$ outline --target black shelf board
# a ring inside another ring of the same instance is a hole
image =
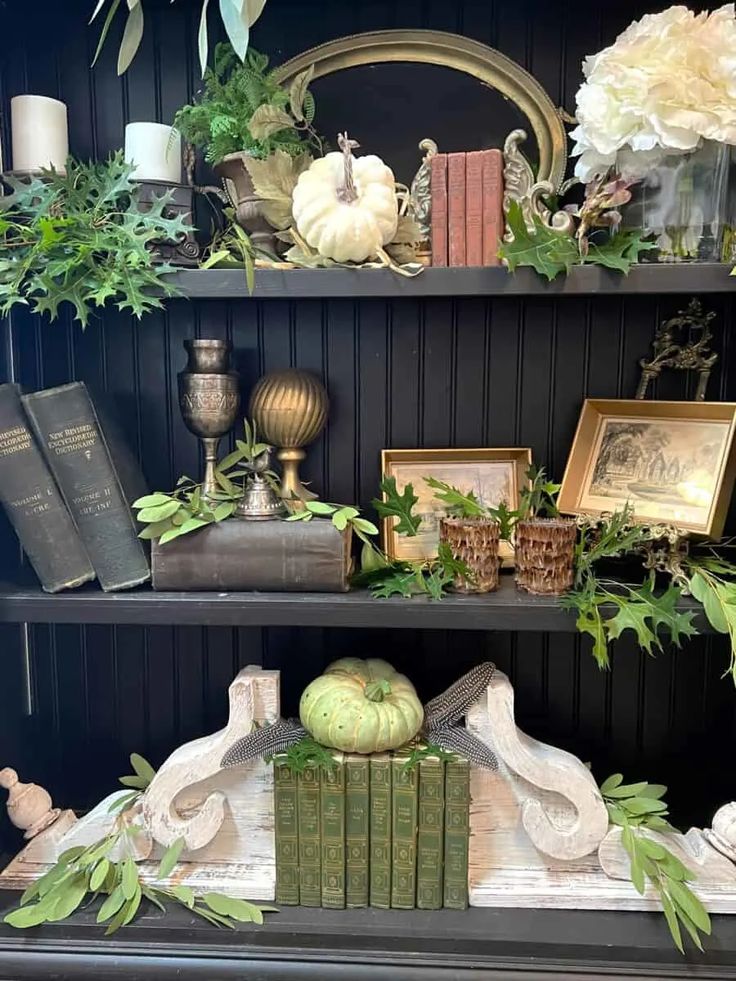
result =
[[[707,953],[682,956],[675,950],[661,914],[551,910],[470,909],[465,911],[331,910],[286,907],[267,917],[263,926],[240,926],[233,932],[209,927],[183,909],[172,906],[166,914],[155,910],[107,939],[94,921],[96,905],[63,922],[20,932],[0,925],[0,977],[16,981],[116,979],[170,981],[240,979],[267,981],[470,981],[523,978],[527,981],[612,978],[736,978],[736,917],[713,917],[713,936],[707,939]],[[18,893],[0,892],[0,917],[17,902]]]
[[[0,622],[178,625],[272,626],[447,629],[570,632],[575,631],[575,615],[561,608],[556,597],[532,596],[517,590],[512,577],[506,573],[497,592],[479,596],[450,595],[438,602],[425,597],[376,599],[363,590],[340,593],[274,593],[156,592],[148,588],[116,593],[104,593],[93,585],[53,595],[46,594],[36,587],[0,585]],[[681,608],[695,612],[695,625],[702,633],[710,630],[699,605],[690,599],[682,601]]]
[[[568,276],[561,275],[550,283],[530,268],[521,268],[511,275],[504,267],[468,268],[427,268],[415,278],[407,278],[386,270],[356,269],[313,269],[303,270],[257,269],[253,298],[322,298],[476,296],[552,296],[720,293],[736,292],[736,277],[730,277],[730,264],[708,263],[649,264],[643,263],[631,269],[628,276],[593,265],[575,267]],[[249,296],[242,270],[209,270],[181,270],[171,275],[170,280],[186,297],[193,299],[214,298],[245,298]]]

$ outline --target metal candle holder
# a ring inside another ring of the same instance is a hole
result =
[[[178,374],[179,402],[184,423],[191,432],[203,441],[205,460],[205,472],[203,482],[203,494],[208,498],[213,498],[219,489],[216,478],[217,449],[221,437],[230,430],[238,414],[240,402],[238,372],[230,369],[230,356],[233,345],[230,341],[211,339],[184,340],[189,359],[186,369]]]
[[[281,496],[287,500],[312,500],[317,496],[305,488],[299,477],[299,464],[306,456],[304,448],[318,437],[326,424],[329,402],[326,390],[320,381],[310,373],[296,369],[288,369],[263,376],[256,385],[251,396],[249,413],[268,442],[280,448],[277,455],[283,469]]]

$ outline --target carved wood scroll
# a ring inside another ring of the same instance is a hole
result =
[[[250,732],[255,721],[275,722],[279,713],[278,673],[248,666],[237,675],[229,688],[229,719],[226,727],[214,734],[183,745],[170,756],[157,773],[143,797],[142,808],[145,826],[156,842],[166,847],[182,837],[189,852],[197,850],[211,842],[222,826],[225,816],[226,796],[222,789],[208,789],[203,782],[220,772],[220,762],[227,749]],[[201,801],[197,802],[197,785],[201,786]],[[179,794],[186,794],[186,800],[176,801]]]

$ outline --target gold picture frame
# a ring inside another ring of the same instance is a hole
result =
[[[513,102],[530,121],[539,148],[539,160],[535,178],[537,182],[550,181],[553,194],[562,185],[567,163],[567,135],[559,112],[542,86],[520,65],[496,50],[472,39],[451,33],[426,30],[386,30],[343,37],[312,48],[286,62],[277,69],[276,76],[280,83],[287,85],[299,74],[314,65],[314,79],[342,70],[364,65],[397,62],[431,64],[451,68],[472,76]]]
[[[728,403],[587,399],[584,403],[564,475],[558,501],[560,512],[568,514],[599,514],[612,511],[629,503],[634,507],[634,519],[642,522],[671,524],[695,534],[716,538],[722,534],[736,476],[736,403]]]
[[[521,489],[527,482],[526,475],[532,461],[531,448],[511,448],[441,449],[384,449],[381,454],[382,474],[396,479],[397,487],[400,492],[411,482],[419,501],[414,510],[424,518],[417,537],[398,536],[393,529],[395,519],[385,518],[382,522],[382,545],[391,560],[418,561],[435,557],[439,531],[439,518],[444,512],[442,503],[434,498],[434,492],[424,482],[423,478],[431,476],[451,484],[464,493],[473,490],[482,503],[495,506],[504,498],[512,509],[518,507]],[[506,542],[501,542],[499,553],[504,565],[513,565],[513,547]]]

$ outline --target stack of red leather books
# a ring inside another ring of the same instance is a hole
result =
[[[500,266],[498,254],[504,231],[503,196],[503,153],[497,149],[479,151],[438,154],[431,159],[431,226],[432,266]]]

